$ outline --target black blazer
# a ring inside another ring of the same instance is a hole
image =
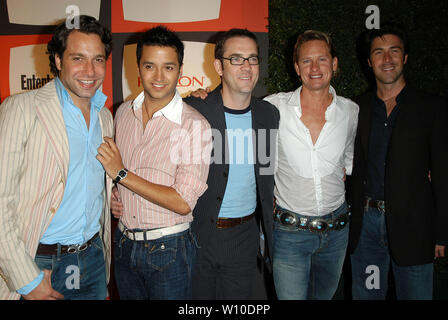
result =
[[[213,140],[212,160],[216,156],[217,148],[222,149],[222,161],[211,162],[207,182],[208,188],[198,201],[193,211],[194,219],[192,225],[192,230],[197,236],[200,247],[206,247],[212,230],[216,228],[216,222],[227,185],[229,166],[224,158],[226,153],[224,148],[228,148],[224,141]],[[262,223],[265,240],[265,257],[269,257],[269,261],[272,261],[273,206],[273,197],[274,179],[273,175],[275,162],[275,145],[270,144],[276,142],[275,136],[269,142],[269,134],[264,135],[265,139],[259,139],[264,136],[256,134],[254,141],[255,165],[254,164],[257,188],[257,205],[256,216]],[[224,108],[221,93],[221,85],[210,93],[205,100],[191,97],[183,100],[200,112],[208,121],[213,129],[218,129],[223,139],[227,136],[225,132],[226,126]],[[252,97],[251,101],[252,119],[252,126],[255,133],[264,128],[268,134],[273,129],[278,129],[279,121],[279,112],[271,103]],[[263,174],[263,169],[272,166],[271,174]],[[265,155],[269,156],[272,152],[271,161],[266,161]],[[263,149],[258,152],[259,146]],[[267,151],[263,151],[266,145]]]
[[[433,262],[436,241],[443,245],[448,239],[448,209],[444,202],[448,196],[448,119],[446,102],[441,98],[424,93],[406,85],[400,97],[400,108],[388,147],[386,161],[384,186],[385,190],[386,222],[391,256],[398,265],[407,266]],[[350,231],[349,250],[353,254],[360,236],[363,216],[364,187],[366,183],[368,148],[370,132],[372,102],[375,92],[370,92],[355,100],[360,107],[357,135],[355,141],[354,160],[349,201],[352,206],[352,215]],[[427,176],[431,171],[431,181]]]

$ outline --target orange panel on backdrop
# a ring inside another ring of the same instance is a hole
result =
[[[151,21],[150,10],[147,10],[147,16],[145,22],[141,22],[146,13],[135,14],[136,10],[133,11],[135,18],[129,18],[125,20],[124,8],[128,5],[135,4],[135,0],[127,2],[126,0],[112,2],[111,12],[112,20],[111,30],[115,33],[126,33],[141,32],[146,30],[151,27],[161,24],[166,25],[176,31],[184,32],[211,31],[221,31],[233,28],[246,28],[253,32],[268,32],[267,28],[268,22],[268,0],[208,0],[207,4],[214,2],[218,5],[217,11],[219,14],[218,18],[207,20],[187,22],[175,22]],[[169,1],[173,4],[177,1],[181,4],[190,3],[193,7],[194,1],[189,2],[185,0],[164,0]],[[194,7],[190,12],[196,12],[201,11],[201,7]],[[179,19],[182,20],[182,13],[178,13]],[[149,1],[146,0],[146,6],[150,6]]]

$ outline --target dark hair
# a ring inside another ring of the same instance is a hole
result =
[[[57,26],[52,38],[47,45],[47,53],[49,54],[50,66],[51,71],[55,76],[59,76],[59,71],[56,66],[55,57],[57,55],[62,59],[64,53],[66,49],[67,41],[69,34],[74,31],[78,31],[87,34],[97,34],[100,38],[105,48],[106,59],[108,58],[112,49],[112,37],[109,29],[100,24],[93,16],[81,15],[77,17],[74,17],[75,21],[79,18],[79,28],[69,28],[66,21],[65,21]]]
[[[298,36],[297,40],[294,47],[293,58],[293,62],[296,63],[298,62],[298,58],[300,47],[305,43],[309,41],[315,40],[319,40],[324,41],[327,45],[329,49],[330,53],[333,58],[336,57],[336,53],[331,39],[328,34],[325,33],[320,31],[312,30],[307,30]]]
[[[378,37],[382,37],[386,35],[395,35],[400,39],[403,44],[404,48],[404,55],[409,54],[409,43],[407,34],[406,30],[404,26],[398,23],[394,22],[388,22],[381,25],[381,29],[373,29],[369,31],[365,34],[364,43],[364,54],[366,59],[369,59],[370,55],[371,46],[374,39]]]
[[[231,38],[238,37],[246,37],[252,39],[256,43],[257,49],[257,55],[259,52],[259,46],[258,41],[254,33],[246,29],[238,29],[234,28],[220,34],[215,46],[215,52],[214,50],[215,59],[222,59],[225,49],[225,42]]]
[[[136,54],[137,58],[137,63],[139,64],[141,57],[143,46],[151,46],[170,47],[174,48],[177,53],[179,65],[181,66],[183,64],[184,50],[184,45],[176,33],[166,28],[165,26],[159,25],[159,26],[152,28],[148,30],[142,35],[137,44]]]

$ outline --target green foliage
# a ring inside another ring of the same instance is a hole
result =
[[[293,67],[292,52],[297,35],[308,29],[320,30],[328,33],[332,37],[339,60],[339,71],[332,83],[339,95],[352,98],[366,91],[371,83],[367,79],[372,76],[369,69],[363,68],[364,62],[359,56],[356,44],[362,32],[366,30],[365,22],[370,14],[364,13],[368,5],[375,4],[380,8],[380,23],[393,20],[404,24],[408,30],[410,45],[410,52],[405,73],[407,80],[418,87],[435,94],[448,95],[448,0],[378,0],[374,1],[358,0],[309,0],[305,1],[291,0],[269,0],[269,48],[268,69],[269,77],[264,81],[269,93],[295,90],[300,84]]]

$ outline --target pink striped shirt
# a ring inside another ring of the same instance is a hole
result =
[[[209,123],[200,113],[184,102],[177,92],[169,104],[154,114],[152,119],[148,121],[144,130],[142,120],[142,105],[144,98],[144,91],[133,101],[129,101],[122,104],[117,111],[115,118],[116,142],[121,154],[124,166],[130,171],[150,182],[174,188],[193,210],[198,198],[207,190],[207,182],[212,144],[211,131]],[[146,200],[120,184],[118,188],[124,210],[121,222],[129,229],[151,229],[171,226],[193,220],[192,213],[183,216]]]

